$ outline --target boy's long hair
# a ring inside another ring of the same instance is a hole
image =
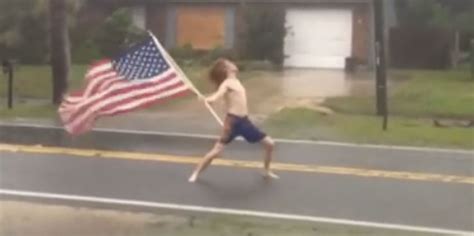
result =
[[[209,78],[212,83],[216,85],[216,87],[219,87],[226,78],[227,80],[228,75],[226,62],[227,60],[223,58],[220,58],[214,62],[209,71]]]

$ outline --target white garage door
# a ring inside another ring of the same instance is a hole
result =
[[[352,11],[349,9],[329,9],[312,8],[308,9],[288,9],[286,15],[286,23],[288,28],[288,32],[285,41],[285,45],[284,52],[287,57],[285,60],[285,66],[290,67],[317,68],[344,68],[345,62],[345,58],[351,55],[352,43]]]

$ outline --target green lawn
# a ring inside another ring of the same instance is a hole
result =
[[[50,103],[52,91],[51,72],[49,65],[39,65],[35,66],[29,65],[23,65],[15,69],[14,88],[14,109],[10,110],[6,109],[6,105],[0,103],[0,117],[5,118],[25,117],[42,118],[53,117],[56,113],[56,109]],[[214,88],[207,78],[207,68],[198,66],[189,66],[183,68],[184,72],[197,88],[200,91],[205,94],[212,92]],[[88,66],[84,65],[73,65],[70,72],[69,91],[73,91],[84,87],[84,76],[87,70]],[[160,109],[164,106],[172,106],[190,99],[195,99],[191,96],[189,96],[167,102],[159,107],[148,108],[151,110]],[[242,71],[242,79],[257,77],[266,72],[257,70],[255,71]],[[0,80],[0,98],[6,98],[7,93],[5,80]],[[38,102],[30,103],[31,99],[38,99]]]
[[[13,109],[7,109],[5,105],[1,104],[0,107],[0,117],[6,119],[19,118],[17,117],[26,118],[32,118],[30,117],[39,118],[51,118],[57,115],[55,106],[48,104],[15,104]]]
[[[16,97],[29,98],[43,98],[48,99],[51,97],[52,85],[52,80],[51,71],[49,66],[36,66],[22,65],[15,69],[14,76],[14,94]],[[70,88],[78,88],[82,82],[87,66],[81,65],[74,65],[71,69]],[[6,96],[6,80],[3,80],[0,84],[0,97]]]
[[[474,119],[474,82],[468,70],[454,70],[452,71],[398,71],[394,73],[397,79],[389,89],[389,112],[395,115],[415,117],[435,117],[467,118]],[[359,114],[374,114],[374,97],[370,96],[347,96],[349,97],[332,98],[327,100],[326,105],[338,112],[342,113]]]
[[[388,131],[382,131],[381,118],[367,115],[356,115],[338,114],[325,116],[313,111],[306,109],[286,109],[270,117],[264,124],[265,127],[273,136],[281,138],[290,138],[318,140],[327,140],[363,143],[385,144],[419,146],[427,146],[470,149],[474,149],[474,128],[440,128],[434,127],[431,121],[419,119],[399,117],[390,117]]]
[[[277,137],[303,139],[318,139],[340,141],[402,145],[448,147],[474,149],[474,128],[438,128],[433,126],[431,117],[444,117],[470,119],[474,119],[474,83],[466,69],[457,71],[395,71],[396,80],[390,91],[390,114],[389,131],[385,132],[381,131],[381,122],[380,118],[373,116],[373,98],[369,96],[354,96],[329,99],[325,104],[337,111],[335,115],[327,116],[322,116],[313,111],[302,109],[287,109],[271,116],[264,124],[270,133]],[[28,98],[39,98],[45,100],[37,102],[28,102],[15,104],[15,110],[7,110],[4,105],[0,105],[0,117],[5,118],[27,117],[48,118],[56,116],[56,108],[49,104],[51,89],[51,76],[49,66],[22,66],[16,70],[15,91],[17,97]],[[185,72],[202,93],[209,93],[213,88],[206,78],[206,68],[196,66],[184,68]],[[83,77],[87,67],[80,65],[74,65],[71,72],[70,90],[82,87]],[[240,78],[259,78],[266,71],[244,71]],[[0,85],[0,97],[5,97],[5,84],[3,81]],[[172,105],[183,100],[177,100],[170,103]],[[189,97],[184,100],[193,98]]]
[[[28,98],[41,98],[48,99],[51,97],[52,89],[52,76],[50,67],[46,65],[42,66],[32,66],[24,65],[26,66],[21,66],[15,70],[14,85],[14,93],[17,97]],[[87,70],[88,66],[84,65],[73,65],[71,68],[70,75],[69,90],[74,90],[83,87],[84,77]],[[196,67],[185,69],[187,74],[197,82],[197,87],[205,87],[204,83],[204,79],[200,79],[203,69]],[[6,96],[6,83],[2,81],[0,84],[0,96]]]
[[[37,66],[25,65],[17,68],[16,67],[14,79],[14,93],[16,97],[27,98],[37,98],[48,99],[51,97],[52,89],[52,79],[50,67],[46,65]],[[207,68],[196,66],[182,68],[189,78],[195,85],[198,89],[204,93],[209,92],[213,89],[211,84],[207,81]],[[83,87],[84,77],[88,66],[84,65],[72,65],[70,73],[71,75],[69,85],[69,90],[74,90]],[[243,71],[241,78],[250,78],[264,72],[261,71]],[[0,85],[0,97],[6,97],[6,80],[2,78]]]

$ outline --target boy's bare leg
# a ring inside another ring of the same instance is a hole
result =
[[[264,163],[264,177],[269,178],[277,179],[280,177],[279,176],[272,172],[270,168],[270,166],[273,156],[273,152],[275,144],[271,137],[267,136],[261,142],[265,150]]]
[[[188,181],[192,183],[196,181],[200,173],[206,169],[218,155],[222,152],[224,148],[224,144],[217,142],[213,148],[204,156],[203,160],[199,163],[194,171],[190,177]]]

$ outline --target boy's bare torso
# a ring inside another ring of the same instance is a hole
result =
[[[241,83],[237,78],[230,78],[225,80],[221,86],[226,86],[226,91],[224,95],[224,100],[226,109],[228,113],[239,116],[243,117],[248,115],[247,97],[245,89]]]

